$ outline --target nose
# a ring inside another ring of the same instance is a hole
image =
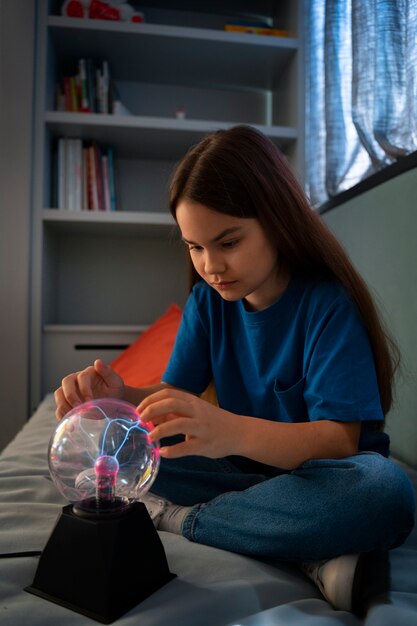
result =
[[[211,275],[216,274],[220,274],[224,272],[226,268],[221,253],[214,251],[210,251],[206,250],[204,258],[204,269],[205,273]]]

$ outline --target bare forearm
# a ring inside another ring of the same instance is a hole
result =
[[[302,423],[278,423],[267,420],[243,416],[239,430],[241,435],[237,442],[238,451],[235,453],[269,465],[286,469],[294,469],[309,459],[330,458],[342,458],[357,453],[360,428],[360,422],[346,423],[326,420]]]
[[[317,458],[342,458],[357,453],[360,428],[360,422],[346,423],[330,421],[321,421],[301,423],[281,423],[253,417],[239,415],[216,406],[192,394],[167,386],[157,393],[145,398],[138,408],[144,420],[153,422],[155,427],[150,434],[151,440],[158,440],[180,434],[185,436],[184,441],[160,449],[161,456],[168,458],[177,458],[182,456],[199,455],[211,458],[220,458],[232,455],[240,455],[281,469],[294,469],[307,460]]]
[[[167,385],[164,383],[157,384],[145,387],[141,387],[125,386],[125,393],[124,398],[126,401],[138,406],[142,400],[143,400],[148,396],[157,391],[166,387]]]

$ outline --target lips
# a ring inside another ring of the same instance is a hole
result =
[[[226,288],[235,284],[236,284],[237,281],[222,281],[218,282],[212,283],[212,285],[218,288]]]

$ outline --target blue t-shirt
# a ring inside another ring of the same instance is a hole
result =
[[[359,446],[360,450],[374,450],[388,456],[389,438],[384,432],[375,432],[375,422],[381,422],[384,418],[381,407],[373,356],[368,336],[354,305],[340,285],[334,281],[319,281],[299,276],[292,279],[284,293],[275,303],[263,310],[255,312],[246,311],[243,300],[232,302],[226,301],[204,281],[199,281],[194,287],[187,301],[171,357],[163,377],[164,382],[200,394],[213,379],[216,389],[219,406],[234,413],[283,422],[301,422],[324,419],[348,422],[363,421],[362,432]]]

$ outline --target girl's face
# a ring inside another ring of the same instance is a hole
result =
[[[238,218],[215,211],[199,203],[184,199],[177,206],[176,217],[184,241],[188,247],[192,262],[198,274],[226,300],[233,301],[244,299],[248,309],[254,311],[262,310],[277,300],[288,284],[288,277],[280,275],[278,268],[278,254],[266,236],[257,219],[253,218]]]

